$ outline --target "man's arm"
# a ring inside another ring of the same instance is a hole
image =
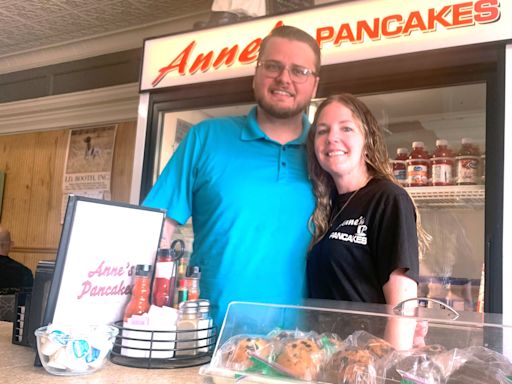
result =
[[[176,229],[179,225],[179,223],[174,220],[167,217],[166,218],[164,224],[164,225],[160,242],[160,247],[163,248],[170,248],[172,238]]]

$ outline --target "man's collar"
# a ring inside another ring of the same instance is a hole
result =
[[[247,120],[247,124],[246,129],[243,129],[241,135],[241,139],[247,141],[255,140],[263,138],[271,140],[261,129],[257,121],[257,107],[255,106],[249,111]],[[305,113],[302,116],[302,125],[303,127],[301,135],[296,139],[290,142],[289,144],[306,144],[307,134],[310,124]]]

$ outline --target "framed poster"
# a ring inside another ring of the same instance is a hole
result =
[[[50,290],[43,320],[44,325],[49,323],[68,324],[110,324],[122,319],[125,307],[130,297],[135,267],[138,263],[154,265],[166,211],[80,196],[70,195],[68,202]]]

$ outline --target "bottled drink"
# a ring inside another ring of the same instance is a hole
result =
[[[175,263],[173,259],[173,251],[170,249],[158,249],[156,263],[154,281],[153,287],[152,304],[160,307],[165,306],[172,306],[173,302],[175,278]]]
[[[403,186],[407,186],[407,172],[406,161],[408,157],[408,152],[407,148],[397,148],[396,155],[395,159],[392,162],[393,173],[398,182]]]
[[[406,162],[407,170],[407,182],[408,186],[412,187],[421,186],[428,186],[429,162],[430,162],[428,153],[424,150],[424,143],[420,141],[415,141],[412,145],[412,150]]]
[[[478,148],[474,145],[472,140],[468,138],[462,138],[461,143],[461,147],[456,157],[457,179],[457,185],[473,185],[478,184],[478,178],[480,155]]]
[[[432,175],[432,186],[440,186],[453,185],[453,172],[454,160],[452,152],[448,147],[448,141],[443,139],[437,139],[436,142],[436,148],[433,153],[431,161]]]
[[[178,289],[175,290],[173,302],[174,303],[173,307],[177,309],[179,302],[183,301],[183,300],[187,300],[187,290],[184,282],[182,283],[183,278],[186,277],[186,274],[190,258],[190,252],[186,252],[179,260],[177,267],[177,272],[176,281],[178,285]],[[185,298],[183,299],[183,294]],[[181,294],[181,297],[178,296]]]
[[[198,300],[200,295],[200,288],[199,284],[201,272],[199,266],[188,266],[186,271],[185,284],[187,288],[188,292],[188,300]]]
[[[179,280],[177,292],[177,301],[176,305],[179,306],[179,304],[183,302],[188,300],[188,289],[186,279],[187,278],[183,278]]]
[[[150,307],[149,297],[150,291],[150,283],[151,265],[140,264],[136,266],[136,271],[130,300],[125,309],[123,320],[125,323],[132,315],[141,315],[148,312]]]
[[[199,278],[191,277],[186,277],[183,279],[185,283],[184,283],[187,289],[187,300],[198,300],[199,298],[200,291],[199,284]]]

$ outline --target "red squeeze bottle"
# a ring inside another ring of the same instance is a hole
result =
[[[424,143],[420,141],[416,141],[412,143],[412,150],[406,162],[407,170],[407,183],[410,187],[421,186],[427,186],[428,184],[429,168],[430,162],[428,153],[424,149]]]
[[[443,139],[437,139],[436,142],[436,148],[431,159],[432,177],[432,186],[442,186],[453,185],[453,172],[454,160],[453,155],[451,151],[448,147],[448,141]]]
[[[172,256],[174,252],[170,249],[166,249],[160,248],[157,252],[152,299],[152,304],[160,307],[165,306],[172,306],[173,302],[175,278],[175,262]]]
[[[123,320],[125,323],[132,315],[141,315],[148,312],[150,307],[149,297],[150,291],[150,281],[151,265],[138,264],[136,268],[134,283],[131,294],[131,298],[125,309]]]

